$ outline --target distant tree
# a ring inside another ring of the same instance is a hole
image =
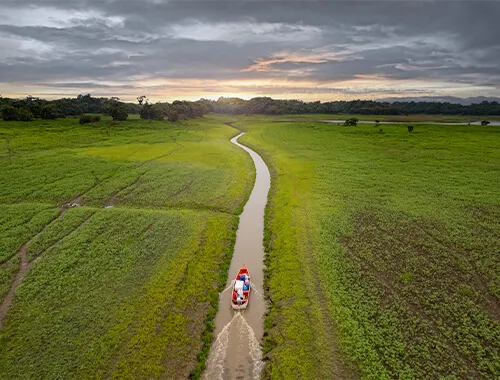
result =
[[[56,104],[49,104],[44,106],[43,106],[40,112],[40,117],[43,119],[56,119],[58,116],[58,111],[56,106],[54,105]]]
[[[138,102],[141,107],[142,107],[140,111],[139,110],[140,118],[142,119],[149,120],[150,123],[154,117],[155,119],[154,109],[153,111],[153,106],[149,101],[145,95],[141,96],[137,97]],[[158,114],[156,116],[159,118]]]
[[[142,106],[142,108],[139,113],[141,119],[152,121],[153,120],[162,121],[167,114],[167,108],[168,104],[163,104],[161,103],[151,104],[147,99]]]
[[[357,126],[358,120],[357,118],[348,118],[350,119],[346,119],[344,123],[344,126]]]
[[[14,107],[9,105],[7,105],[2,108],[2,117],[4,121],[17,121],[18,119],[18,112],[17,108]]]
[[[124,104],[119,102],[120,99],[117,97],[111,97],[109,103],[107,107],[107,111],[114,121],[126,121],[128,117],[128,113],[125,105]]]
[[[150,115],[151,119],[159,121],[163,121],[167,113],[165,105],[160,103],[157,103],[151,106]]]
[[[60,113],[65,116],[78,116],[84,113],[84,111],[82,107],[77,103],[76,99],[59,99],[53,102],[53,104],[55,104]]]
[[[43,106],[48,102],[42,99],[28,95],[24,100],[20,100],[17,105],[17,108],[24,108],[28,110],[32,115],[32,119],[34,117],[40,117],[41,110]]]
[[[126,121],[128,117],[128,114],[126,108],[122,106],[116,106],[111,110],[110,114],[112,117],[114,122],[115,121]]]
[[[411,133],[413,132],[414,128],[414,126],[409,125],[408,127],[407,125],[408,132]]]
[[[140,118],[146,120],[151,120],[152,112],[152,106],[147,100],[142,104],[141,102],[142,107],[139,113],[140,114]]]
[[[482,126],[486,126],[490,124],[490,122],[486,120],[482,120],[481,123]]]
[[[173,122],[175,122],[179,120],[179,115],[176,110],[171,110],[168,114],[168,121]]]
[[[16,108],[12,106],[8,105],[2,108],[2,117],[4,121],[32,121],[33,119],[33,115],[28,109],[24,108]]]
[[[18,109],[18,120],[28,122],[33,120],[34,118],[33,114],[27,109],[25,108],[20,108],[22,109]]]

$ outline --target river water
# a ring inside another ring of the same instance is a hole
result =
[[[264,215],[270,184],[270,173],[262,158],[254,151],[239,143],[237,139],[245,133],[242,133],[232,139],[232,143],[245,150],[252,157],[256,170],[255,185],[240,217],[236,240],[225,291],[220,294],[219,303],[219,310],[215,319],[214,341],[207,362],[207,367],[202,377],[207,380],[218,379],[259,379],[263,366],[262,356],[260,343],[264,332],[263,321],[266,305],[263,295],[264,249],[263,243],[264,233]],[[251,293],[247,309],[239,311],[234,311],[231,306],[231,296],[232,282],[243,263],[247,266],[251,279]]]

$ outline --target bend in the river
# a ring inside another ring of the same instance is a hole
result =
[[[227,286],[226,290],[221,293],[219,300],[219,310],[216,316],[215,323],[214,340],[207,363],[207,368],[203,375],[203,379],[259,379],[263,364],[260,343],[264,333],[263,321],[266,305],[263,295],[264,249],[263,243],[264,233],[264,216],[270,184],[270,173],[265,163],[257,153],[237,141],[245,133],[242,133],[232,139],[232,143],[245,150],[252,157],[256,170],[255,185],[240,217],[235,246],[229,271]],[[248,308],[240,311],[234,311],[231,307],[231,282],[243,264],[247,265],[251,278],[251,293]]]

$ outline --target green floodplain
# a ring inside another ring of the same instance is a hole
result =
[[[266,215],[266,293],[269,305],[262,347],[266,364],[263,377],[276,379],[361,378],[379,379],[454,378],[497,378],[500,367],[500,127],[417,124],[410,134],[405,124],[343,126],[310,120],[283,120],[289,117],[211,115],[177,123],[134,119],[114,124],[104,117],[100,122],[82,126],[73,118],[30,122],[0,122],[0,297],[5,300],[19,272],[22,252],[30,266],[16,291],[0,332],[0,379],[65,378],[198,378],[212,340],[211,331],[221,288],[225,283],[240,212],[252,188],[255,172],[250,156],[228,141],[242,130],[248,133],[239,140],[261,154],[272,173],[272,184]]]

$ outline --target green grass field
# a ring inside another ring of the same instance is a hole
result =
[[[0,122],[0,299],[4,299],[19,271],[22,251],[32,265],[17,290],[0,332],[0,379],[56,378],[182,378],[199,376],[211,341],[211,329],[221,287],[225,282],[239,215],[252,187],[254,171],[251,159],[228,140],[238,132],[226,122],[248,132],[241,140],[262,154],[272,173],[272,186],[266,216],[266,292],[269,298],[269,312],[265,319],[266,336],[263,345],[266,362],[264,377],[278,379],[383,378],[496,378],[500,370],[500,127],[481,127],[417,125],[411,135],[404,125],[346,127],[309,121],[276,123],[281,117],[213,115],[175,124],[134,119],[116,125],[109,120],[82,127],[75,118],[27,123]]]
[[[266,223],[267,293],[270,299],[270,310],[266,320],[265,356],[267,360],[266,376],[272,378],[358,378],[386,379],[445,378],[496,378],[500,372],[500,155],[500,128],[418,125],[410,135],[405,125],[347,127],[313,122],[280,123],[258,122],[256,117],[234,119],[234,125],[249,132],[241,140],[262,154],[272,171],[273,180]]]
[[[118,124],[106,120],[87,126],[79,126],[77,118],[27,123],[0,122],[0,299],[4,298],[19,270],[20,248],[26,245],[27,259],[33,263],[17,290],[0,332],[0,379],[55,378],[186,378],[190,373],[195,377],[199,374],[210,343],[210,329],[218,302],[218,290],[225,282],[239,215],[252,187],[254,172],[251,158],[228,141],[238,131],[217,121],[200,119],[173,124],[166,122],[146,122],[136,119]]]

